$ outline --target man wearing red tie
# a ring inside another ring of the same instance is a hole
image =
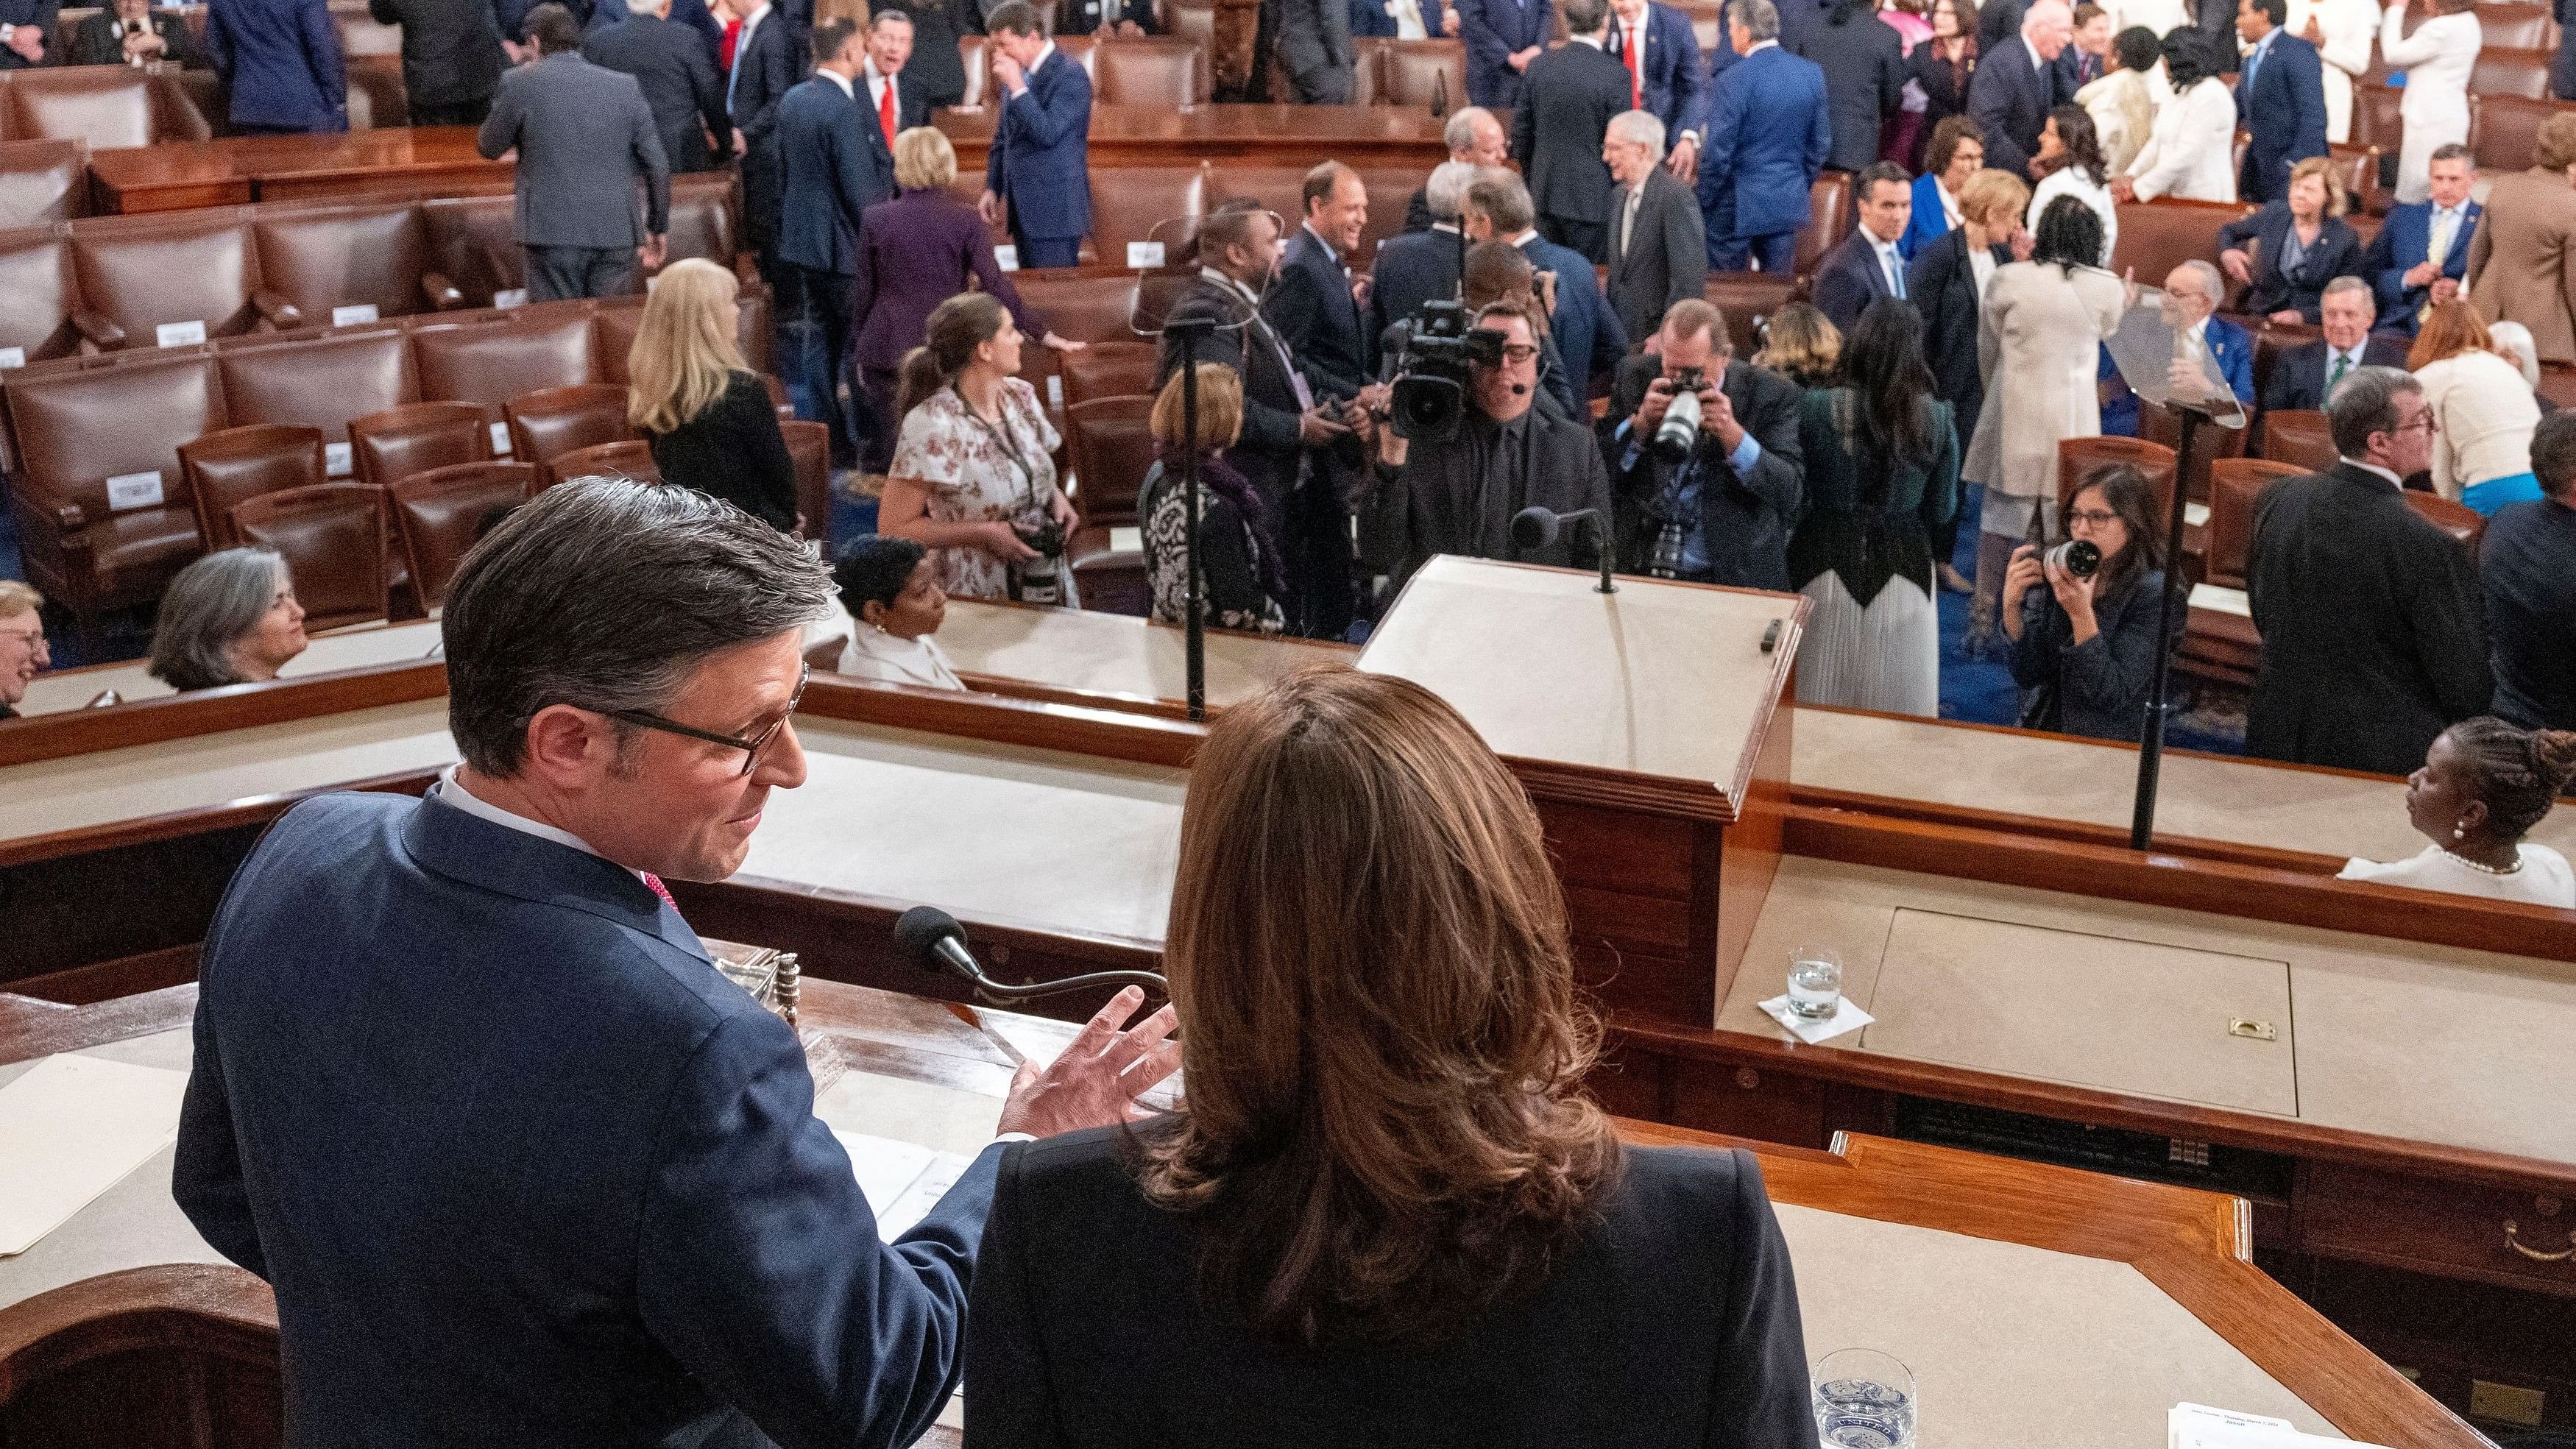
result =
[[[913,87],[899,84],[898,78],[912,52],[914,25],[905,12],[888,8],[878,10],[871,20],[866,38],[866,56],[863,74],[868,90],[866,102],[891,151],[899,131],[927,123],[927,100]]]
[[[1696,182],[1700,138],[1708,99],[1709,80],[1692,23],[1683,13],[1657,0],[1611,0],[1611,20],[1606,49],[1623,63],[1631,78],[1630,108],[1650,112],[1663,122],[1669,142],[1667,168],[1677,177]]]

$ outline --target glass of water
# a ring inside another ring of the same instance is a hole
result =
[[[1825,946],[1801,945],[1793,952],[1787,979],[1787,998],[1790,1011],[1801,1018],[1823,1020],[1834,1016],[1838,1009],[1842,992],[1843,964],[1837,951]]]
[[[1823,1449],[1911,1449],[1915,1442],[1916,1408],[1915,1387],[1908,1367],[1887,1353],[1868,1349],[1843,1349],[1828,1355],[1814,1369],[1814,1406]]]

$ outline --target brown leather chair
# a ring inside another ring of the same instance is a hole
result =
[[[350,419],[371,416],[418,400],[418,383],[408,342],[402,333],[389,327],[347,334],[276,341],[218,350],[217,358],[229,415],[238,423],[293,423],[321,430],[327,444],[348,441]]]
[[[1214,37],[1214,7],[1210,0],[1166,0],[1162,7],[1165,34],[1212,49]],[[1364,37],[1355,44],[1366,44]],[[963,38],[980,40],[981,36]]]
[[[1064,354],[1060,363],[1064,401],[1068,408],[1103,397],[1147,395],[1154,391],[1158,345],[1152,341],[1096,343],[1080,352]]]
[[[201,353],[180,353],[91,367],[64,365],[46,375],[14,377],[5,390],[20,463],[10,489],[28,581],[72,611],[85,636],[93,639],[101,611],[149,603],[176,572],[201,552],[198,524],[175,453],[179,445],[229,425],[213,359]],[[142,493],[146,474],[158,481],[161,501],[118,509],[109,481],[119,480],[119,494]]]
[[[626,417],[630,390],[617,384],[591,383],[545,389],[510,401],[503,406],[516,460],[539,466],[541,488],[557,480],[546,474],[547,465],[558,455],[604,443],[633,439],[637,433]]]
[[[2135,467],[2146,477],[2155,498],[2155,515],[2160,521],[2168,516],[2174,477],[2175,455],[2171,448],[2153,442],[2121,437],[2098,436],[2063,439],[2058,446],[2058,501],[2061,507],[2079,491],[2088,476],[2101,467],[2120,464]]]
[[[2262,492],[2280,478],[2303,476],[2303,469],[2259,459],[2227,459],[2212,463],[2210,473],[2210,514],[2206,532],[2205,581],[2221,587],[2245,588],[2245,570],[2253,532],[2255,506]]]
[[[310,324],[332,324],[341,309],[371,308],[381,318],[463,308],[465,296],[450,280],[430,268],[427,233],[418,208],[406,202],[319,208],[259,208],[251,225],[263,283],[298,306]]]
[[[1260,201],[1281,218],[1283,244],[1303,221],[1302,187],[1307,166],[1228,164],[1210,166],[1210,208],[1227,199],[1248,198]]]
[[[178,446],[177,453],[206,549],[221,550],[241,542],[233,532],[229,512],[236,505],[262,495],[326,484],[324,438],[319,429],[282,424],[260,423],[222,429]]]
[[[2485,517],[2462,503],[2416,489],[2402,489],[2401,493],[2405,500],[2418,514],[2468,545],[2474,555],[2486,522]]]
[[[798,511],[802,517],[801,535],[830,546],[832,501],[829,459],[829,431],[827,425],[818,421],[784,419],[780,425],[795,474]]]
[[[284,492],[263,494],[238,503],[231,510],[232,528],[244,544],[273,548],[285,559],[309,631],[317,632],[391,617],[386,492],[362,484],[327,484]]]
[[[1080,275],[1063,272],[1032,272],[1020,274],[1014,279],[1025,303],[1056,333],[1069,339],[1094,343],[1136,340],[1136,334],[1130,324],[1138,287],[1132,275]]]
[[[2250,428],[2202,427],[2196,432],[2192,459],[2184,497],[2192,501],[2205,501],[2208,496],[2210,466],[2215,459],[2243,457],[2247,451]],[[2139,407],[2139,437],[2172,451],[2180,449],[2180,423],[2177,414],[2161,406],[2148,405]],[[2246,329],[2254,335],[2261,335],[2261,323],[2253,322]],[[2233,320],[2245,325],[2249,320],[2241,317]]]
[[[450,280],[462,293],[469,308],[491,307],[498,291],[525,288],[524,251],[516,237],[513,197],[507,192],[497,195],[431,199],[420,203],[420,215],[427,234],[431,268]]]
[[[2554,47],[2557,38],[2550,5],[2543,3],[2514,3],[2510,0],[2487,0],[2476,7],[2484,44],[2490,48],[2547,50]],[[2409,22],[2416,18],[2410,11]]]
[[[2393,194],[2382,185],[2383,157],[2376,148],[2337,143],[2330,146],[2330,158],[2335,164],[2335,172],[2351,199],[2349,219],[2355,222],[2383,218],[2393,203]]]
[[[211,134],[204,121],[173,82],[124,66],[47,67],[11,71],[5,88],[10,138],[80,138],[94,149],[137,147],[167,142],[203,141]]]
[[[1810,213],[1808,221],[1798,231],[1792,275],[1799,280],[1802,289],[1824,255],[1842,240],[1854,226],[1851,175],[1828,169],[1819,173],[1810,190]]]
[[[1413,41],[1389,39],[1382,41],[1381,68],[1377,78],[1377,104],[1428,108],[1444,95],[1451,111],[1468,104],[1463,42],[1444,38]]]
[[[2510,96],[2542,101],[2549,96],[2548,82],[2553,53],[2549,50],[2510,47],[2490,37],[2475,60],[2468,90],[2483,98]]]
[[[586,307],[548,308],[526,316],[480,325],[418,327],[411,335],[423,399],[473,402],[498,421],[507,402],[544,389],[602,381],[590,312]]]
[[[0,234],[0,349],[13,349],[15,365],[71,355],[81,347],[85,321],[90,330],[113,327],[102,318],[81,316],[84,310],[72,268],[70,248],[61,236],[49,229],[27,229]]]
[[[252,241],[248,208],[219,208],[206,212],[92,219],[71,227],[71,250],[74,273],[84,305],[102,315],[124,334],[123,347],[152,347],[159,341],[159,327],[199,325],[209,339],[301,325],[308,319],[291,301],[266,289]],[[104,336],[89,339],[106,351],[112,344]]]
[[[89,196],[86,141],[76,138],[37,139],[0,142],[0,228],[45,225],[89,214]]]
[[[733,174],[729,169],[705,172],[674,174],[671,178],[671,202],[667,238],[667,259],[702,258],[734,271],[741,251],[739,218],[734,203]],[[629,292],[641,296],[647,290],[639,267]]]
[[[1388,103],[1383,99],[1385,49],[1393,43],[1391,38],[1378,36],[1353,36],[1351,43],[1353,58],[1353,83],[1350,103],[1359,106],[1374,106]]]
[[[638,439],[597,444],[557,455],[551,466],[551,477],[541,480],[541,486],[550,486],[551,482],[584,477],[624,477],[643,482],[660,483],[661,476],[646,443]]]
[[[2549,99],[2534,100],[2516,96],[2480,98],[2474,142],[2476,158],[2481,168],[2500,173],[2526,169],[2532,164],[2537,129],[2550,115],[2576,107]]]
[[[1425,175],[1418,167],[1357,165],[1352,168],[1361,178],[1368,201],[1368,212],[1352,263],[1356,270],[1371,271],[1379,249],[1385,241],[1401,233],[1412,194],[1424,185]]]
[[[1153,399],[1142,396],[1112,396],[1069,405],[1066,410],[1068,449],[1075,479],[1077,508],[1087,528],[1135,525],[1139,495],[1146,472],[1155,457],[1155,444],[1147,427]]]
[[[2118,208],[2118,231],[2111,268],[2116,273],[2133,267],[2141,285],[2160,287],[2173,267],[2187,260],[2215,261],[2220,227],[2247,214],[2247,207],[2230,204],[2162,199],[2151,202],[2121,204]]]
[[[1203,48],[1190,40],[1165,37],[1127,37],[1100,41],[1095,47],[1095,101],[1099,104],[1138,105],[1174,108],[1206,102],[1212,96],[1212,79]]]
[[[1101,168],[1092,173],[1092,239],[1102,265],[1127,267],[1129,243],[1160,241],[1168,258],[1177,260],[1188,237],[1209,206],[1206,167],[1202,164]]]
[[[2255,346],[2252,370],[2255,394],[2258,399],[2266,395],[2272,373],[2282,355],[2322,336],[2321,328],[2300,324],[2286,324],[2260,318],[2257,324],[2249,327]]]
[[[2356,83],[2349,139],[2350,143],[2376,148],[2389,158],[2398,155],[2402,148],[2401,90],[2378,83]],[[2127,231],[2124,217],[2122,231]]]
[[[1764,320],[1794,299],[1796,283],[1792,277],[1749,272],[1709,272],[1702,294],[1723,316],[1735,356],[1749,358],[1760,349],[1759,329]],[[1633,345],[1645,339],[1631,339]]]
[[[412,474],[388,490],[391,512],[414,586],[424,610],[441,606],[459,563],[478,537],[484,520],[495,510],[511,508],[527,501],[536,490],[536,468],[524,462],[466,462]]]
[[[2333,443],[2326,416],[2322,411],[2282,411],[2267,412],[2263,417],[2259,456],[2265,460],[2287,464],[2309,473],[2323,472],[2336,466],[2339,455]]]
[[[493,455],[490,423],[480,407],[462,402],[417,402],[354,418],[347,424],[357,481],[380,487],[394,486],[413,474],[462,463],[488,461]]]

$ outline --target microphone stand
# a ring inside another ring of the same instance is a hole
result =
[[[1196,548],[1202,517],[1202,502],[1197,459],[1199,394],[1196,373],[1195,343],[1213,334],[1215,323],[1214,319],[1165,322],[1165,333],[1178,341],[1183,383],[1183,450],[1180,481],[1185,491],[1187,518],[1184,557],[1186,574],[1184,635],[1185,657],[1185,693],[1188,719],[1196,723],[1205,721],[1205,634],[1202,574]]]
[[[2188,587],[2183,578],[2183,554],[2188,468],[2197,431],[2211,416],[2204,408],[2169,399],[2164,405],[2176,412],[2179,429],[2168,521],[2164,597],[2160,601],[2151,684],[2143,715],[2139,767],[2134,799],[2130,848],[2146,851],[2151,841],[2159,785],[2165,720],[2169,708],[2168,697],[2173,627],[2179,605],[2187,607]]]

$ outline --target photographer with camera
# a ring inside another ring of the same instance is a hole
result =
[[[1602,447],[1614,480],[1622,558],[1633,571],[1698,582],[1788,591],[1787,540],[1800,514],[1803,489],[1802,390],[1784,377],[1735,359],[1722,317],[1711,303],[1692,297],[1675,303],[1665,312],[1656,349],[1625,360],[1616,379]]]
[[[2146,698],[2151,687],[2157,631],[2157,601],[2167,596],[2153,489],[2135,467],[2116,463],[2092,471],[2061,510],[2061,542],[2044,552],[2027,543],[2014,550],[2002,585],[2000,622],[2013,644],[2011,673],[2026,692],[2020,724],[2027,728],[2134,742],[2140,738]]]
[[[1466,330],[1455,326],[1456,311],[1441,315],[1427,307],[1408,343],[1407,368],[1394,387],[1389,417],[1377,429],[1380,489],[1392,490],[1386,515],[1398,530],[1396,584],[1436,553],[1579,568],[1597,566],[1610,510],[1610,481],[1595,443],[1584,425],[1533,405],[1538,397],[1539,335],[1528,303],[1502,299],[1479,309]],[[1550,542],[1524,549],[1512,541],[1513,519],[1533,504],[1561,514],[1598,509],[1592,527],[1570,526]]]

